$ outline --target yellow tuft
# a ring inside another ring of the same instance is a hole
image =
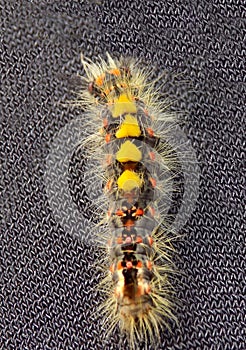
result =
[[[142,185],[142,180],[135,172],[128,170],[127,170],[122,173],[122,175],[118,178],[117,182],[119,189],[121,189],[125,192],[129,192],[136,188],[140,188]]]
[[[120,126],[118,131],[115,133],[116,138],[133,137],[139,137],[141,134],[141,130],[138,124],[137,118],[131,115],[132,114],[127,114],[124,120]]]
[[[122,93],[119,97],[114,100],[114,103],[112,109],[112,115],[115,119],[116,118],[125,113],[135,113],[137,112],[137,108],[135,102],[131,99],[130,99],[126,93]]]
[[[140,150],[138,149],[136,145],[135,145],[130,141],[128,140],[122,144],[119,150],[116,155],[116,159],[120,162],[126,162],[130,161],[135,162],[140,162],[142,158],[142,154]]]

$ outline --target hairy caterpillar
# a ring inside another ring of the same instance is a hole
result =
[[[107,208],[102,209],[100,240],[107,242],[107,255],[104,262],[109,268],[101,285],[102,291],[107,294],[105,303],[101,306],[100,311],[108,325],[108,334],[112,333],[118,324],[122,332],[127,334],[131,348],[136,348],[136,344],[141,341],[157,344],[162,326],[169,327],[169,319],[174,320],[172,296],[173,292],[169,277],[173,270],[171,261],[172,245],[172,233],[161,217],[165,214],[165,199],[168,200],[172,191],[170,178],[171,170],[175,163],[175,157],[165,143],[165,135],[174,122],[175,116],[167,110],[167,101],[160,101],[154,82],[148,83],[150,71],[138,67],[137,63],[130,59],[113,60],[109,54],[106,61],[100,58],[99,63],[94,63],[82,57],[82,62],[87,75],[84,79],[87,86],[79,95],[77,103],[88,107],[86,131],[90,135],[83,143],[89,158],[100,161],[90,172],[102,177],[104,184],[104,191],[98,201],[97,207],[102,208],[107,202]]]

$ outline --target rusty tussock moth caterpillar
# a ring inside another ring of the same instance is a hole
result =
[[[167,101],[160,101],[156,82],[148,82],[150,71],[140,68],[134,60],[128,59],[114,60],[108,53],[106,62],[102,57],[97,64],[82,57],[82,62],[87,75],[84,79],[87,88],[80,92],[76,104],[87,107],[88,114],[85,125],[88,136],[82,145],[87,150],[87,156],[99,162],[91,171],[91,176],[101,176],[104,184],[104,190],[96,205],[102,218],[100,225],[100,241],[106,241],[107,251],[104,263],[108,268],[100,287],[106,295],[106,301],[100,308],[100,314],[103,315],[108,329],[107,336],[113,333],[118,324],[123,333],[127,334],[131,348],[137,348],[137,343],[150,341],[151,345],[158,344],[162,325],[170,329],[169,320],[176,320],[173,311],[173,289],[169,277],[174,271],[171,259],[173,248],[172,243],[173,233],[163,218],[165,211],[165,201],[170,197],[173,190],[171,183],[171,170],[175,167],[176,159],[172,151],[165,142],[165,136],[175,122],[175,116],[169,112]]]

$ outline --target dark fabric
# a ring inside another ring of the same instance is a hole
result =
[[[181,233],[186,237],[176,244],[178,269],[183,272],[178,278],[177,299],[181,302],[175,307],[180,326],[173,325],[173,334],[162,331],[160,349],[193,350],[245,350],[245,238],[243,230],[244,197],[243,144],[244,138],[243,117],[245,110],[245,8],[242,1],[129,1],[1,1],[1,131],[1,227],[0,250],[1,265],[0,350],[59,349],[119,349],[119,335],[117,331],[104,344],[101,335],[106,331],[92,314],[104,296],[95,290],[100,277],[99,273],[95,275],[93,264],[98,257],[96,247],[90,243],[91,232],[90,223],[93,213],[89,210],[86,190],[81,181],[84,165],[77,160],[84,156],[79,149],[66,159],[69,169],[68,183],[62,182],[50,164],[60,157],[60,152],[78,142],[73,127],[66,129],[65,135],[60,131],[83,117],[82,109],[66,107],[63,103],[73,99],[78,82],[77,73],[84,74],[80,61],[80,52],[94,60],[108,52],[115,56],[121,55],[139,58],[159,74],[166,70],[181,76],[179,84],[170,84],[170,95],[174,102],[172,108],[185,116],[184,130],[196,153],[200,169],[199,195],[195,209]],[[63,188],[70,191],[71,200],[67,202],[68,194],[58,200],[55,195]],[[81,227],[79,214],[85,219]]]

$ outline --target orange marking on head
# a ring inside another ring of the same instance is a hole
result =
[[[119,69],[118,68],[114,68],[114,69],[109,70],[109,74],[115,75],[116,76],[120,76],[121,73]]]
[[[101,86],[102,86],[104,82],[105,74],[101,74],[103,75],[97,77],[95,80],[96,85]]]
[[[149,136],[153,137],[154,136],[154,132],[152,128],[148,128],[146,129],[149,135]]]

